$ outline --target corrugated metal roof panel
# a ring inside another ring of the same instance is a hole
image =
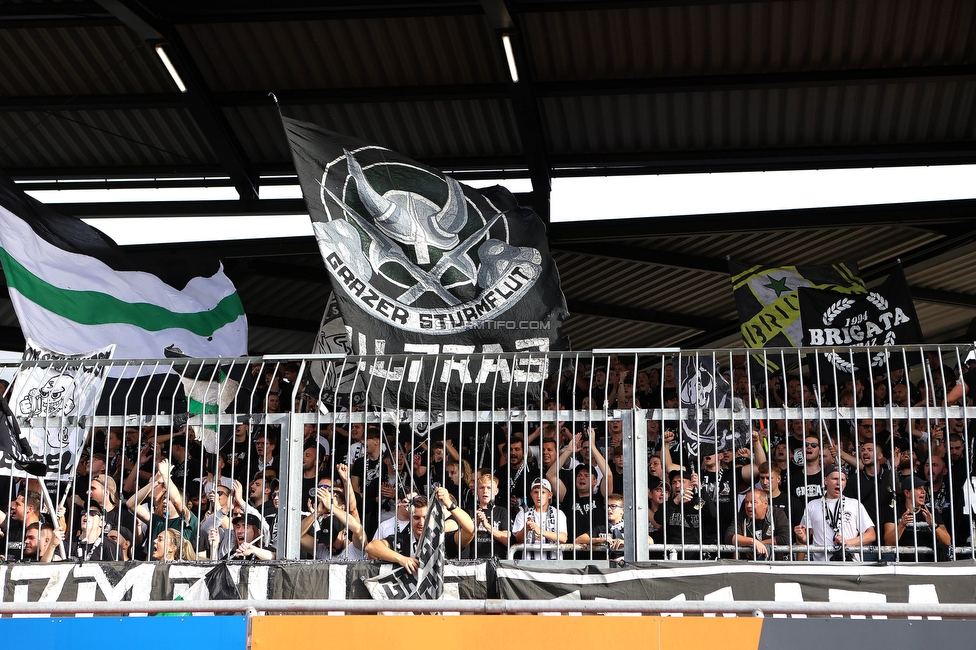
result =
[[[524,14],[521,19],[537,81],[716,74],[946,64],[976,61],[976,5],[966,0],[799,0],[791,2],[671,3],[655,7],[612,7],[574,12],[569,2],[553,3],[553,11]]]
[[[75,27],[0,29],[0,95],[8,96],[97,94],[102,93],[154,93],[173,92],[177,89],[153,49],[142,41],[127,27],[119,25],[114,27]]]
[[[223,23],[185,26],[180,29],[212,90],[264,90],[458,84],[499,82],[507,80],[504,56],[484,15],[447,16],[245,23]]]
[[[692,331],[659,325],[581,315],[572,315],[565,321],[564,331],[570,338],[573,350],[591,350],[597,348],[620,347],[642,347],[666,345],[687,337]]]
[[[962,341],[959,332],[965,332],[976,314],[974,310],[915,300],[915,306],[926,342],[941,342],[949,340]]]
[[[329,285],[318,282],[308,282],[300,280],[251,275],[235,283],[247,312],[279,317],[303,319],[318,322],[321,318],[330,289]],[[310,273],[320,272],[323,276],[327,272],[323,269],[310,269]]]
[[[540,105],[554,154],[633,152],[675,150],[748,149],[811,146],[834,146],[859,144],[935,142],[976,139],[976,81],[933,81],[928,82],[882,83],[846,86],[689,92],[543,98]]]
[[[976,251],[970,250],[966,252],[962,252],[950,262],[938,264],[924,270],[914,270],[909,274],[910,284],[922,287],[976,295]]]
[[[306,354],[311,352],[315,334],[260,327],[249,327],[249,354]]]
[[[700,256],[724,259],[728,256],[739,261],[769,264],[795,264],[826,263],[853,260],[863,269],[901,254],[910,249],[941,239],[943,235],[910,227],[884,226],[857,226],[850,228],[838,228],[772,231],[749,233],[723,233],[673,237],[651,237],[634,240],[635,245],[664,250],[681,251]]]
[[[216,158],[196,123],[185,109],[143,109],[137,110],[60,111],[56,113],[0,112],[0,167],[75,167],[109,165],[116,166],[213,164]]]
[[[283,107],[282,111],[290,117],[315,123],[325,128],[385,146],[413,158],[516,155],[522,151],[513,113],[509,101],[499,100],[472,101],[457,100],[452,101],[437,101]],[[250,159],[257,163],[291,161],[276,109],[268,108],[228,108],[225,112]]]

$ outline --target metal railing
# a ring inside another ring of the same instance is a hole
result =
[[[32,495],[46,491],[55,506],[64,504],[65,556],[74,558],[185,559],[190,556],[361,559],[371,539],[408,540],[413,498],[443,486],[474,522],[476,539],[454,557],[506,556],[535,544],[540,557],[584,561],[725,558],[773,560],[828,559],[840,552],[826,529],[851,525],[847,548],[858,560],[929,561],[972,556],[973,457],[969,425],[976,408],[943,403],[962,395],[971,346],[903,346],[888,348],[845,348],[829,359],[824,349],[749,351],[606,350],[582,353],[456,354],[353,357],[318,355],[209,360],[27,361],[6,394],[25,434],[52,469],[44,485],[21,478],[0,479],[0,510],[9,515],[2,527],[10,559],[51,539],[49,520],[59,518]],[[824,471],[835,463],[847,477],[839,507],[830,495]],[[71,392],[85,373],[102,377],[98,402]],[[757,558],[756,534],[765,534],[764,500],[774,539]],[[906,495],[901,484],[914,475],[926,494]],[[155,540],[170,527],[179,533],[158,551]],[[864,515],[875,525],[873,539],[857,523]],[[557,509],[543,502],[543,480]],[[777,523],[776,508],[784,512],[789,530]],[[39,514],[38,542],[28,534]],[[102,528],[93,531],[86,520],[98,517]],[[552,554],[539,543],[562,543]],[[67,410],[66,400],[88,407]],[[805,523],[805,540],[795,529]],[[11,366],[0,377],[14,378]]]
[[[857,602],[698,601],[624,600],[460,600],[438,601],[398,600],[382,601],[358,600],[239,600],[196,602],[192,601],[54,602],[50,603],[0,602],[0,616],[32,615],[63,616],[91,614],[111,616],[183,612],[188,613],[239,613],[251,616],[264,614],[317,613],[364,615],[387,613],[408,613],[423,614],[455,612],[465,614],[499,615],[512,614],[625,614],[670,616],[693,615],[723,615],[757,617],[784,616],[790,615],[799,617],[816,616],[938,618],[976,619],[976,604]]]

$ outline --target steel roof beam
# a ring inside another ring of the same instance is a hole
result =
[[[913,299],[925,302],[945,305],[962,308],[976,309],[976,295],[969,294],[953,291],[926,288],[915,286],[910,286],[909,290]]]
[[[632,174],[688,173],[877,167],[976,163],[976,141],[938,143],[812,147],[777,150],[724,150],[594,154],[549,154],[553,177],[598,176]],[[132,166],[38,167],[6,168],[7,173],[17,180],[130,178],[134,177],[227,176],[226,169],[213,165],[190,164],[185,166],[161,165]],[[526,177],[524,156],[475,156],[460,158],[437,158],[415,157],[418,161],[433,167],[454,172],[462,179],[468,173],[481,177],[497,176],[500,170],[515,169],[518,177]],[[259,174],[294,175],[294,167],[290,160],[251,166]]]
[[[280,238],[245,240],[228,240],[205,242],[187,242],[175,244],[155,244],[124,246],[125,250],[138,255],[140,251],[153,252],[177,249],[181,251],[197,251],[223,259],[274,257],[298,255],[320,255],[314,236],[306,237]]]
[[[495,31],[495,54],[507,62],[507,56],[503,48],[503,35],[508,37],[519,81],[511,81],[508,85],[518,131],[533,188],[533,194],[530,204],[543,221],[548,225],[550,217],[551,169],[543,121],[532,77],[532,67],[529,61],[524,32],[520,27],[516,16],[511,15],[504,0],[481,0],[481,4],[490,25]]]
[[[259,259],[253,259],[247,261],[235,270],[235,274],[242,277],[249,276],[258,276],[279,279],[293,280],[332,286],[323,264],[316,267],[282,263]]]
[[[350,2],[323,2],[319,0],[290,0],[277,3],[271,8],[267,2],[250,0],[236,0],[232,3],[179,2],[168,0],[165,17],[174,22],[184,24],[217,24],[221,23],[364,19],[417,18],[447,16],[482,15],[482,8],[477,0],[448,0],[428,2],[394,1],[389,0]]]
[[[791,88],[856,85],[896,82],[922,82],[937,79],[967,80],[976,78],[976,64],[946,65],[757,73],[624,78],[618,79],[568,80],[531,83],[534,97],[569,97]],[[498,99],[511,96],[511,84],[495,83],[475,84],[395,86],[340,88],[319,88],[282,90],[276,94],[281,104],[314,105],[459,99],[463,100]],[[179,101],[179,94],[107,94],[72,97],[9,97],[0,99],[0,110],[28,110],[33,106],[56,109],[73,98],[71,105],[81,109],[94,109],[141,103],[147,108],[167,108]],[[269,106],[268,95],[263,91],[227,91],[212,93],[213,102],[223,107]],[[517,55],[521,83],[527,63]]]
[[[927,223],[966,222],[976,219],[976,199],[960,200],[783,210],[661,217],[597,220],[577,222],[557,222],[550,225],[550,244],[557,247],[565,243],[623,240],[639,237],[685,234],[804,230],[832,227],[844,227],[878,225],[893,225],[925,228]]]
[[[184,82],[187,90],[183,94],[186,106],[212,149],[231,178],[238,193],[243,201],[257,200],[257,174],[253,171],[241,145],[221,109],[214,101],[203,76],[174,26],[147,15],[145,9],[136,3],[119,0],[98,0],[100,4],[152,47],[164,41],[165,49]]]
[[[937,79],[970,80],[976,78],[976,64],[947,65],[831,70],[793,71],[761,73],[729,74],[589,80],[585,81],[568,80],[538,83],[537,93],[544,97],[566,97],[647,94],[685,92],[708,92],[737,90],[782,89],[812,87],[857,85],[897,82],[922,82]]]

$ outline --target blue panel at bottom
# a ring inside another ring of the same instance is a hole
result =
[[[247,618],[242,616],[152,616],[148,617],[39,618],[0,619],[0,639],[18,640],[33,648],[69,648],[81,643],[107,647],[117,641],[127,645],[136,640],[140,650],[246,650]]]

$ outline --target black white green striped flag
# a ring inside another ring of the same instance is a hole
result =
[[[193,357],[241,356],[247,354],[247,324],[241,300],[218,260],[186,256],[131,255],[123,251],[113,240],[81,220],[61,214],[22,193],[7,176],[0,174],[0,258],[11,299],[25,336],[44,346],[71,355],[116,344],[116,359],[162,358],[165,347],[174,345]]]

